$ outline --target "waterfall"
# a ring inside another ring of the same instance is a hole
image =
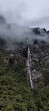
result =
[[[28,53],[27,66],[27,71],[29,75],[30,79],[31,89],[33,89],[33,84],[32,77],[31,66],[32,66],[31,59],[31,55],[29,45],[28,48]]]

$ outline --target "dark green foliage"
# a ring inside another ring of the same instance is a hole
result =
[[[45,70],[44,72],[43,70],[43,80],[45,84],[45,85],[49,84],[49,70]]]
[[[9,64],[12,64],[10,65],[14,64],[15,60],[14,57],[10,57],[9,60]]]
[[[36,107],[32,94],[30,87],[29,78],[27,75],[26,68],[25,70],[26,66],[26,62],[25,58],[21,57],[19,57],[19,56],[15,58],[15,57],[9,59],[9,63],[7,64],[8,65],[4,64],[4,59],[7,57],[2,53],[0,53],[2,55],[1,57],[1,61],[2,61],[0,65],[0,111],[37,111],[35,110],[36,108]],[[14,64],[16,60],[17,64]]]
[[[40,78],[41,85],[42,83],[45,84],[40,87],[36,88],[35,88],[32,90],[31,91],[30,85],[29,78],[26,71],[26,61],[25,57],[19,56],[11,58],[9,58],[9,62],[10,63],[6,64],[4,62],[4,58],[5,60],[8,56],[9,57],[9,55],[0,51],[0,111],[49,111],[49,84],[48,86],[49,82],[49,75],[48,66],[46,66],[46,69],[48,70],[44,71],[42,69],[44,65],[44,63],[40,65],[40,61],[42,60],[42,57],[39,57],[39,62],[35,64],[35,66],[38,70],[40,69],[42,71],[43,75],[42,82]],[[15,63],[16,60],[16,65]],[[38,82],[39,84],[39,79]]]
[[[23,57],[27,58],[27,51],[28,47],[24,48],[22,52],[23,56]]]

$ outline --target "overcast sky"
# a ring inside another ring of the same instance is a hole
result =
[[[26,24],[34,27],[35,26],[44,27],[48,29],[49,29],[49,0],[0,0],[0,14],[6,15],[5,16],[8,22],[17,23],[22,25],[26,25]]]

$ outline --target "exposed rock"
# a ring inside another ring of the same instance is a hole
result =
[[[40,34],[40,29],[38,28],[34,28],[33,31],[35,34]]]
[[[8,64],[9,63],[9,59],[7,57],[4,61],[5,64]]]
[[[47,31],[47,34],[49,34],[49,31]]]
[[[45,32],[46,32],[46,29],[45,28],[41,29]]]

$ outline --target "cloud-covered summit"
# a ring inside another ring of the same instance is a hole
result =
[[[32,22],[34,24],[31,26],[38,26],[44,27],[48,29],[49,29],[49,18],[48,20],[49,16],[49,0],[0,0],[0,14],[3,14],[5,16],[8,23],[10,22],[11,23],[15,23],[21,25],[26,25],[26,24],[30,26]],[[47,18],[46,20],[44,19]],[[44,24],[43,22],[44,20]],[[43,23],[43,26],[42,25]]]

